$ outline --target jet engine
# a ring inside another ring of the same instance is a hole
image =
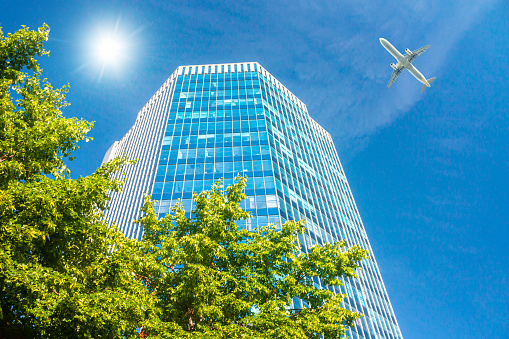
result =
[[[412,54],[412,52],[407,48],[406,47],[405,52],[408,54]]]
[[[395,71],[397,68],[397,66],[393,63],[391,63],[390,65]]]

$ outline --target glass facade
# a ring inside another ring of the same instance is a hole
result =
[[[343,307],[359,311],[365,315],[347,335],[351,338],[402,338],[400,331],[360,217],[330,135],[309,116],[305,105],[257,63],[189,66],[179,67],[140,113],[137,122],[124,138],[112,146],[105,157],[106,161],[125,152],[131,152],[130,156],[150,158],[137,168],[127,173],[129,187],[126,192],[113,195],[111,207],[106,216],[111,220],[123,220],[117,224],[127,236],[141,238],[141,231],[132,224],[144,192],[151,193],[156,203],[156,211],[161,218],[178,199],[182,200],[184,207],[189,214],[193,207],[192,194],[209,188],[216,179],[223,178],[225,185],[231,184],[238,173],[247,176],[246,199],[242,206],[254,216],[250,220],[239,222],[240,226],[252,229],[257,225],[272,223],[280,225],[287,220],[307,219],[307,233],[299,238],[301,250],[305,252],[313,245],[344,240],[350,245],[357,244],[371,252],[371,258],[362,262],[362,269],[357,280],[345,280],[344,285],[334,291],[348,294]],[[294,307],[306,307],[297,298]],[[321,286],[321,279],[315,279],[316,286]]]

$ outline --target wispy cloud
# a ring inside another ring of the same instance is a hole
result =
[[[378,38],[385,37],[401,50],[407,47],[413,50],[430,43],[433,47],[414,62],[427,77],[437,76],[440,80],[440,71],[455,52],[455,44],[471,26],[495,1],[458,1],[445,4],[439,1],[393,2],[389,5],[370,1],[351,2],[339,2],[301,3],[289,11],[284,25],[301,34],[306,44],[296,46],[287,52],[285,56],[296,61],[288,63],[288,67],[296,67],[297,77],[294,89],[307,105],[312,116],[329,130],[335,136],[337,145],[350,145],[353,138],[357,145],[380,128],[396,119],[417,104],[424,96],[419,92],[420,86],[410,74],[403,73],[390,91],[385,87],[393,70],[387,65],[394,60],[379,43]],[[306,19],[302,20],[300,12],[305,12]]]

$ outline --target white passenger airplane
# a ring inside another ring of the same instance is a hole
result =
[[[418,49],[412,52],[407,48],[405,50],[406,54],[402,55],[393,45],[384,38],[380,38],[380,41],[383,47],[392,55],[396,58],[397,64],[392,63],[390,64],[394,71],[389,82],[388,87],[390,88],[391,86],[404,69],[407,69],[416,79],[420,81],[423,85],[421,89],[421,94],[426,87],[430,87],[430,83],[434,81],[436,77],[429,79],[427,79],[411,64],[416,57],[420,55],[430,47],[430,45],[425,46]]]

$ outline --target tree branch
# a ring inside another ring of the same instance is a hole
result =
[[[4,161],[12,159],[14,156],[15,158],[15,154],[11,155],[5,155],[1,157],[0,158],[0,163]]]

